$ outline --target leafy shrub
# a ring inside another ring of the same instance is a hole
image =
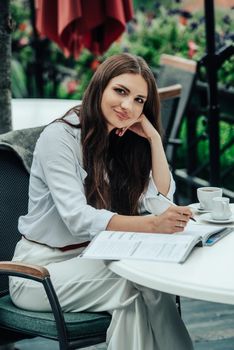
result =
[[[67,59],[56,45],[43,38],[39,43],[34,41],[29,9],[28,1],[11,0],[12,17],[16,23],[16,29],[12,35],[13,47],[13,58],[20,63],[19,68],[24,73],[29,96],[37,97],[39,89],[43,90],[43,97],[71,98],[80,99],[97,65],[107,57],[116,53],[126,51],[143,56],[153,70],[157,69],[161,53],[173,54],[198,60],[204,55],[206,42],[205,37],[204,18],[200,12],[192,14],[181,9],[180,1],[163,1],[164,6],[158,2],[146,1],[147,11],[143,8],[140,1],[135,1],[140,7],[135,13],[135,17],[127,26],[127,30],[118,41],[114,43],[104,55],[96,57],[87,50],[83,50],[77,60],[71,58]],[[234,24],[232,12],[228,13],[220,10],[216,15],[216,44],[218,48],[232,43],[234,35]],[[234,56],[223,64],[219,71],[219,82],[228,87],[234,87]],[[43,80],[43,87],[36,86],[35,70],[41,65],[41,73]],[[35,45],[40,45],[41,51],[40,62],[36,62]],[[201,78],[205,79],[205,72],[201,70]],[[16,77],[13,81],[13,94],[14,86],[18,79]],[[12,73],[17,75],[15,68]]]
[[[175,54],[182,57],[200,60],[206,52],[206,44],[204,18],[200,12],[192,14],[182,10],[180,1],[169,1],[153,2],[149,0],[145,0],[148,10],[141,5],[136,11],[135,18],[128,23],[126,31],[117,42],[113,43],[107,52],[102,56],[95,56],[87,50],[83,50],[78,59],[66,58],[55,44],[46,39],[42,39],[38,42],[34,40],[30,17],[28,1],[24,0],[11,0],[12,16],[17,26],[12,37],[12,51],[13,55],[12,66],[12,89],[14,97],[37,97],[60,98],[82,99],[83,93],[98,65],[107,57],[120,52],[129,52],[141,56],[146,60],[153,70],[157,70],[161,53]],[[234,31],[233,11],[220,11],[216,12],[216,45],[217,49],[233,43]],[[234,56],[224,62],[218,73],[219,83],[229,88],[234,89]],[[184,124],[181,130],[181,134],[184,144],[178,155],[178,166],[184,167],[186,161],[185,157],[187,153],[186,144],[186,125]],[[220,125],[221,129],[221,144],[232,138],[234,133],[234,127],[222,122]],[[221,165],[225,168],[233,165],[234,151],[234,145],[221,157]],[[198,144],[198,154],[199,160],[208,160],[209,156],[208,141],[204,140]],[[206,132],[203,121],[204,117],[200,116],[198,124],[197,135]],[[43,86],[39,86],[34,73],[40,66]],[[36,59],[36,45],[39,45],[41,55],[37,63]],[[233,179],[229,177],[226,187],[234,189]],[[200,79],[206,80],[205,69],[200,69]],[[202,175],[208,176],[206,169]],[[140,0],[133,1],[140,4]]]

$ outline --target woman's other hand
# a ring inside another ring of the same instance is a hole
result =
[[[192,217],[193,216],[191,211],[188,207],[184,206],[175,206],[173,205],[168,208],[165,212],[158,216],[153,217],[152,223],[153,225],[153,232],[172,233],[179,232],[183,231],[187,224],[191,216]]]
[[[192,217],[192,212],[188,207],[182,206],[177,206],[173,205],[168,208],[165,212],[160,215],[156,216],[148,215],[142,216],[138,216],[116,215],[118,214],[113,215],[108,224],[106,230],[118,231],[144,232],[147,233],[172,233],[179,232],[183,231],[190,217]]]

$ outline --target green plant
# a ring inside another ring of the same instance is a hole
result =
[[[83,93],[89,82],[97,66],[106,58],[116,53],[127,52],[142,56],[155,72],[159,65],[159,60],[162,53],[174,54],[183,57],[199,60],[206,54],[206,44],[204,18],[203,13],[190,13],[182,10],[180,1],[150,1],[134,0],[135,8],[135,17],[127,26],[127,30],[118,41],[112,44],[108,51],[101,56],[96,57],[87,50],[83,50],[77,60],[65,57],[57,45],[45,39],[41,39],[38,43],[43,54],[40,58],[41,62],[36,62],[35,46],[30,19],[29,2],[25,0],[11,0],[12,16],[16,24],[12,39],[12,91],[14,97],[38,97],[39,88],[43,90],[43,97],[52,98],[61,98],[82,99]],[[219,50],[222,46],[233,44],[234,32],[234,11],[220,10],[216,12],[216,46]],[[227,88],[234,89],[234,56],[224,62],[218,72],[218,81]],[[186,127],[184,123],[181,129],[181,138],[185,141],[178,153],[178,167],[186,166]],[[220,140],[221,144],[232,139],[234,132],[234,126],[223,122],[219,124],[221,129]],[[221,167],[227,167],[232,165],[234,156],[234,145],[221,156]],[[198,153],[199,160],[209,160],[208,141],[199,142]],[[35,74],[35,68],[37,64],[41,66],[43,86],[38,86]],[[198,135],[205,131],[201,116],[198,122]],[[205,69],[200,69],[200,78],[206,81]],[[228,188],[233,187],[233,179],[227,178]],[[202,174],[207,178],[207,170]]]
[[[12,77],[12,93],[14,97],[19,98],[27,97],[27,95],[26,78],[24,70],[20,62],[14,59],[13,58],[11,63]]]
[[[197,155],[199,164],[208,164],[199,174],[200,177],[205,178],[209,178],[209,144],[208,139],[204,136],[198,144],[197,151]],[[187,164],[187,156],[188,152],[187,139],[187,124],[185,119],[182,124],[179,137],[182,141],[182,145],[178,148],[177,153],[177,168],[186,168]],[[220,125],[220,143],[221,149],[226,145],[229,140],[233,139],[234,131],[234,124],[230,124],[221,120]],[[234,144],[223,153],[221,153],[220,162],[221,169],[227,169],[233,167],[234,151]],[[197,137],[207,134],[207,124],[205,116],[201,115],[198,119],[197,124],[197,128],[196,133]],[[234,191],[234,185],[232,176],[231,172],[228,177],[227,175],[223,180],[222,186]]]
[[[189,13],[181,9],[180,1],[147,1],[142,7],[142,1],[135,0],[135,18],[128,24],[127,29],[119,41],[115,42],[103,56],[96,57],[86,50],[82,51],[78,59],[66,58],[56,45],[44,39],[40,43],[42,50],[45,54],[41,57],[44,83],[44,97],[82,98],[83,93],[99,61],[115,53],[126,51],[143,56],[154,71],[158,66],[161,53],[175,54],[184,57],[192,57],[198,61],[205,54],[206,48],[204,21],[203,13]],[[20,73],[14,69],[14,74],[25,74],[26,86],[28,95],[37,96],[38,90],[33,73],[35,69],[35,43],[33,39],[28,0],[12,0],[11,5],[13,18],[16,24],[16,29],[12,35],[14,60],[19,62]],[[233,43],[234,27],[233,14],[219,10],[216,14],[216,28],[217,48]],[[234,87],[234,56],[223,64],[218,73],[219,82],[228,87]],[[204,70],[201,70],[201,78],[205,80]],[[75,86],[76,81],[76,90],[70,89],[70,85]],[[27,82],[27,77],[30,77],[30,83]],[[12,79],[14,85],[16,79]]]

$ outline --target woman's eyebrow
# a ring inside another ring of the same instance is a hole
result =
[[[121,84],[115,84],[118,86],[124,89],[128,92],[130,92],[130,90],[125,86]],[[147,99],[147,96],[141,95],[142,94],[138,94],[137,96],[144,99]]]

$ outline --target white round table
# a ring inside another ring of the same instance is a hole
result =
[[[234,304],[234,226],[233,231],[228,235],[212,246],[208,247],[196,247],[192,252],[188,258],[183,264],[173,263],[168,263],[131,260],[124,260],[112,262],[107,262],[108,266],[112,271],[121,276],[136,283],[155,289],[177,295],[198,299],[229,304]],[[198,222],[201,222],[198,217]]]

